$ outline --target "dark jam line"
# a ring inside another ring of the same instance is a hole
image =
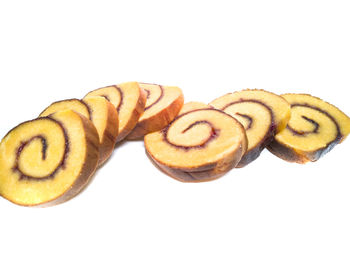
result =
[[[179,115],[172,120],[169,125],[159,132],[162,132],[164,142],[168,144],[183,150],[196,149],[200,148],[204,148],[207,144],[209,142],[219,136],[219,134],[220,130],[218,129],[213,128],[212,124],[207,121],[203,120],[206,122],[212,127],[211,134],[207,140],[206,143],[202,143],[201,145],[193,146],[195,147],[187,146],[189,147],[174,144],[170,142],[167,138],[168,129],[169,129],[171,125],[181,118],[188,114],[190,114],[199,111],[216,111],[227,116],[228,117],[233,118],[232,116],[225,112],[221,110],[213,108],[200,108],[202,109],[197,109],[189,111]],[[192,128],[193,127],[195,123],[192,124]],[[199,122],[201,121],[196,121]]]
[[[187,132],[190,129],[197,125],[202,124],[206,124],[210,126],[211,130],[210,134],[206,140],[202,143],[198,145],[190,146],[184,146],[172,143],[173,142],[170,142],[167,136],[168,136],[168,129],[169,129],[171,125],[169,125],[164,129],[162,130],[163,134],[163,137],[164,141],[170,145],[180,149],[188,151],[188,150],[193,149],[200,149],[206,147],[209,142],[213,140],[217,137],[219,136],[220,130],[215,128],[209,121],[204,120],[200,120],[193,123],[181,132],[183,133]]]
[[[110,100],[108,96],[106,95],[101,95],[101,97],[103,97],[108,101],[110,102]]]
[[[151,92],[150,94],[150,90],[146,89],[143,90],[147,93],[147,95],[146,99],[149,99]]]
[[[120,112],[121,107],[122,107],[124,102],[123,99],[124,101],[124,96],[122,91],[116,84],[115,87],[116,89],[119,93],[120,97],[120,101],[118,107],[116,108],[118,113]]]
[[[47,148],[46,137],[45,139],[44,135],[38,135],[36,136],[35,136],[26,141],[20,143],[22,144],[18,147],[18,148],[16,152],[16,162],[18,162],[19,158],[20,155],[24,148],[29,144],[36,139],[40,139],[42,144],[42,159],[45,160],[46,158],[46,154]]]
[[[181,132],[184,133],[188,131],[190,129],[199,124],[208,124],[212,127],[210,128],[213,128],[211,124],[212,123],[207,122],[209,121],[203,120],[199,120],[201,121],[197,121],[193,123]]]
[[[53,179],[60,168],[65,169],[65,163],[67,156],[69,152],[69,141],[68,136],[63,126],[63,124],[56,120],[49,117],[44,117],[40,119],[45,118],[55,122],[56,123],[60,126],[64,135],[65,143],[65,149],[61,161],[54,171],[50,174],[44,177],[33,177],[24,173],[19,167],[18,163],[20,158],[21,153],[26,146],[36,139],[41,139],[42,145],[42,159],[44,160],[46,159],[46,155],[47,147],[48,147],[46,139],[44,135],[40,135],[33,137],[28,140],[21,143],[21,145],[17,148],[16,153],[16,158],[14,167],[11,169],[15,172],[19,173],[19,180],[45,181],[46,180]]]
[[[248,127],[245,129],[248,130],[252,127],[253,120],[252,117],[249,116],[249,115],[238,113],[235,114],[239,116],[240,116],[248,120],[249,122]]]
[[[318,133],[320,125],[315,121],[303,115],[301,117],[312,124],[313,124],[314,128],[312,131],[300,131],[293,128],[288,125],[287,126],[287,127],[293,134],[301,136],[305,136],[305,135],[314,133]]]
[[[74,98],[72,99],[68,99],[53,103],[52,105],[57,104],[63,102],[72,102],[74,101],[80,103],[84,106],[85,106],[86,109],[88,113],[90,121],[91,119],[92,111],[88,104],[82,100]]]
[[[82,105],[83,103],[86,108],[88,112],[89,116],[89,120],[92,121],[92,109],[87,103],[82,100],[78,100],[82,103]]]
[[[262,102],[258,100],[252,99],[245,99],[241,98],[239,101],[235,101],[228,104],[224,106],[221,110],[225,110],[226,109],[230,106],[236,104],[248,102],[256,103],[261,105],[266,108],[269,112],[271,117],[271,124],[269,130],[273,132],[273,135],[276,131],[276,128],[275,117],[273,112],[271,108]],[[251,122],[246,130],[250,129],[254,120],[249,116],[244,114],[239,113],[235,113],[243,117],[245,117]]]
[[[164,95],[164,91],[162,86],[160,85],[156,85],[158,86],[160,90],[160,94],[159,96],[153,103],[146,107],[145,108],[144,110],[148,110],[149,109],[159,102],[163,97]],[[145,88],[143,89],[146,90],[147,94],[148,92],[147,98],[149,97],[150,91]]]
[[[339,125],[332,115],[331,116],[328,112],[323,110],[319,108],[305,103],[306,104],[292,104],[291,107],[307,107],[317,111],[325,115],[335,124],[337,131],[337,135],[335,139],[328,144],[330,144],[336,141],[340,141],[342,137],[342,136]],[[314,130],[310,131],[301,131],[293,129],[293,128],[288,125],[287,126],[288,130],[290,130],[294,135],[303,136],[313,133],[318,133],[320,125],[316,121],[305,116],[302,116],[305,120],[313,124],[314,126]]]

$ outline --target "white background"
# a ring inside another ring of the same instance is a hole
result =
[[[182,88],[186,100],[208,102],[226,93],[246,88],[261,88],[278,93],[293,92],[310,93],[334,104],[350,115],[349,96],[346,92],[350,86],[350,10],[348,1],[197,1],[8,1],[0,0],[0,137],[20,122],[35,118],[50,102],[68,98],[80,98],[92,89],[131,80],[163,84],[176,85]],[[68,202],[52,208],[27,208],[18,206],[0,198],[0,261],[270,261],[350,261],[350,182],[349,165],[350,141],[346,140],[318,162],[302,165],[287,163],[264,150],[259,159],[242,169],[235,169],[220,179],[209,183],[191,184],[180,183],[164,175],[153,166],[145,155],[143,142],[126,142],[116,149],[110,161],[97,172],[92,182],[79,196]]]

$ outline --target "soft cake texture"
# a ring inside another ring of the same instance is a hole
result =
[[[337,144],[342,142],[350,132],[350,118],[334,106],[316,97],[305,94],[287,94],[282,95],[291,105],[291,118],[286,129],[276,135],[275,140],[268,147],[271,152],[277,156],[283,159],[291,162],[304,163],[311,161],[315,161],[328,152]]]
[[[49,106],[42,112],[40,114],[41,117],[50,115],[59,111],[70,109],[81,114],[82,115],[87,118],[90,119],[90,110],[87,104],[82,101],[78,99],[66,99],[68,100],[64,100],[58,101],[53,103]]]
[[[143,112],[145,107],[147,94],[144,90],[140,88],[139,84],[136,82],[127,82],[121,84],[110,86],[105,87],[94,90],[88,93],[85,98],[93,96],[102,96],[114,105],[118,113],[119,119],[119,131],[117,139],[117,142],[123,140],[134,128]]]
[[[163,128],[167,125],[177,116],[183,105],[184,99],[183,94],[180,88],[173,86],[163,86],[152,84],[148,84],[140,83],[140,86],[144,89],[147,94],[147,99],[145,109],[137,124],[132,132],[128,136],[129,139],[137,139],[141,138],[145,135],[152,132],[157,131]]]
[[[96,130],[92,123],[86,118],[79,114],[71,110],[65,110],[46,117],[40,118],[22,123],[10,131],[2,140],[0,146],[0,194],[5,198],[17,204],[30,206],[35,205],[51,205],[63,202],[69,199],[75,195],[85,186],[95,170],[97,165],[99,156],[98,147],[98,135]]]
[[[92,96],[86,98],[82,100],[76,99],[71,99],[54,102],[41,113],[40,116],[47,116],[53,113],[63,110],[71,109],[80,114],[91,120],[96,128],[99,135],[100,147],[99,145],[100,151],[99,165],[103,164],[110,156],[112,154],[116,141],[118,134],[118,127],[119,123],[117,111],[112,104],[103,97],[96,96]]]
[[[238,167],[243,167],[259,157],[261,152],[272,140],[276,132],[284,129],[290,117],[290,105],[285,99],[273,93],[262,90],[244,90],[238,92],[227,94],[212,101],[210,105],[223,111],[229,114],[238,120],[245,128],[248,140],[248,148],[246,153],[241,160]]]
[[[217,108],[221,108],[225,107],[229,103],[234,101],[247,100],[257,100],[266,105],[273,111],[273,116],[276,127],[276,134],[283,130],[286,126],[290,118],[290,106],[288,102],[280,96],[271,92],[263,90],[254,89],[250,90],[248,89],[228,94],[216,99],[209,104]]]
[[[243,126],[236,120],[227,114],[215,109],[197,109],[180,115],[168,126],[163,130],[149,134],[144,137],[145,146],[149,155],[160,168],[172,177],[181,181],[192,182],[206,181],[215,179],[221,176],[237,164],[246,150],[247,144],[246,136]]]

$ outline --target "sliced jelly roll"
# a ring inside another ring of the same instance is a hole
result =
[[[243,126],[235,119],[229,115],[217,109],[197,109],[180,115],[173,120],[167,127],[162,130],[148,134],[144,138],[147,153],[156,165],[163,171],[170,176],[178,180],[185,182],[196,182],[207,181],[217,179],[236,166],[246,151],[247,145],[246,135]]]
[[[248,148],[246,153],[243,157],[237,167],[242,167],[257,159],[261,152],[273,139],[274,135],[285,128],[290,117],[290,104],[283,98],[273,93],[262,90],[245,90],[228,94],[216,99],[210,103],[210,105],[229,114],[238,120],[245,128],[248,140]]]
[[[276,135],[274,141],[267,147],[271,152],[277,156],[283,159],[291,162],[304,163],[317,160],[332,149],[335,145],[343,141],[350,132],[350,118],[334,106],[316,97],[304,94],[287,94],[282,95],[291,105],[291,118],[286,128],[281,132]]]
[[[140,86],[146,91],[147,97],[145,109],[137,124],[132,132],[128,135],[128,139],[140,139],[145,135],[152,132],[160,130],[166,126],[177,116],[183,105],[184,101],[183,93],[180,88],[173,86],[164,86],[153,84],[148,84],[140,83]]]
[[[137,82],[127,82],[121,84],[100,88],[90,92],[85,96],[85,98],[93,96],[101,96],[105,98],[114,105],[117,110],[119,117],[119,133],[117,138],[117,142],[123,140],[134,128],[143,112],[145,107],[147,94],[139,85]]]
[[[76,99],[71,99],[54,102],[41,113],[40,116],[47,116],[53,113],[63,110],[70,109],[75,111],[81,114],[92,121],[96,128],[99,135],[100,146],[99,147],[100,152],[99,165],[103,163],[109,158],[113,151],[116,141],[118,134],[118,115],[117,111],[113,105],[105,99],[101,97],[87,97],[82,100]]]
[[[93,174],[98,163],[99,155],[99,139],[96,129],[90,121],[82,115],[70,110],[64,110],[56,113],[47,117],[40,118],[25,122],[12,129],[2,140],[0,146],[0,194],[5,198],[17,204],[26,206],[43,205],[54,205],[65,201],[75,196],[88,183],[89,179]]]

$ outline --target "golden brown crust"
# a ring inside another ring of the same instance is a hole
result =
[[[214,180],[219,178],[226,174],[230,170],[236,167],[240,160],[246,149],[246,143],[230,154],[219,161],[215,163],[208,164],[204,166],[196,167],[191,169],[187,169],[171,167],[165,164],[158,161],[146,150],[146,154],[154,165],[166,174],[171,177],[181,182],[206,182]]]
[[[341,141],[341,137],[337,137],[339,138],[335,140],[330,143],[325,147],[314,151],[306,152],[299,152],[292,148],[286,145],[279,142],[275,139],[267,146],[267,148],[271,153],[280,158],[284,160],[289,162],[293,162],[301,164],[304,164],[310,162],[314,162],[321,158],[323,156],[330,151]]]
[[[100,153],[99,166],[100,166],[109,158],[112,153],[114,149],[115,144],[117,140],[118,131],[119,125],[118,114],[114,106],[109,102],[107,104],[108,110],[107,123],[106,128],[103,135],[102,141],[100,144]]]
[[[291,148],[287,147],[287,146],[280,143],[275,139],[267,146],[267,148],[271,153],[280,158],[284,160],[289,162],[293,162],[301,164],[305,164],[306,163],[310,161],[300,154],[299,154],[296,152]]]
[[[184,102],[184,97],[182,93],[177,99],[173,101],[170,105],[162,110],[158,113],[150,117],[139,122],[138,123],[132,132],[128,135],[127,139],[133,140],[136,139],[140,139],[146,134],[160,130],[169,124],[178,114],[182,107]]]
[[[266,133],[265,137],[261,140],[261,142],[257,144],[254,148],[251,148],[248,152],[248,149],[236,167],[238,168],[242,168],[258,158],[263,150],[274,140],[275,130],[273,127],[273,122],[270,126],[270,130]]]
[[[140,86],[140,96],[138,100],[137,104],[127,124],[122,132],[118,134],[117,141],[115,142],[119,142],[122,140],[132,132],[135,127],[138,123],[138,121],[142,114],[143,114],[146,103],[147,98],[147,94]]]

